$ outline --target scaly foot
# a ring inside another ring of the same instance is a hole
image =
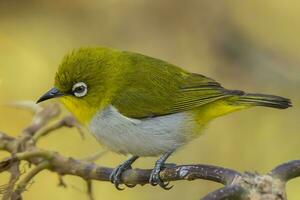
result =
[[[118,190],[124,190],[124,188],[120,188],[119,185],[123,182],[121,181],[122,173],[125,171],[129,169],[132,169],[131,165],[134,161],[138,159],[138,156],[132,156],[131,158],[127,160],[123,163],[114,169],[110,176],[110,180],[115,186]],[[135,186],[136,185],[126,185],[126,186],[131,188]]]
[[[160,158],[156,163],[155,166],[152,171],[150,176],[149,183],[154,186],[158,185],[164,189],[166,190],[170,190],[173,186],[169,186],[169,182],[165,183],[165,182],[161,180],[160,175],[161,170],[162,170],[166,167],[170,165],[174,166],[174,164],[166,164],[165,162],[170,155],[171,155],[173,151],[169,151],[171,152],[168,152],[162,156]]]

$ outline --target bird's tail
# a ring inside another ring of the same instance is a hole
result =
[[[280,109],[285,109],[292,106],[291,100],[283,97],[272,95],[262,94],[258,94],[246,93],[238,97],[237,103],[242,104],[243,106],[243,104],[251,106],[259,106],[270,107]]]
[[[237,90],[225,90],[229,97],[226,97],[205,105],[199,108],[197,113],[196,113],[198,117],[199,123],[204,124],[211,120],[229,113],[248,108],[256,106],[260,106],[269,107],[280,109],[285,109],[292,106],[292,104],[290,100],[286,98],[274,95],[260,94],[245,93],[245,92]]]

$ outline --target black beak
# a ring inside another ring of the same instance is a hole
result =
[[[51,89],[46,93],[42,96],[40,98],[37,102],[38,103],[42,102],[46,100],[62,96],[66,95],[65,94],[60,92],[59,90],[54,87],[54,88]]]

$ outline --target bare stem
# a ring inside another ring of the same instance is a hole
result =
[[[70,116],[66,116],[68,117],[65,117],[61,120],[60,120],[54,124],[50,126],[49,126],[42,130],[38,132],[34,135],[32,139],[36,142],[37,140],[43,136],[45,136],[50,133],[61,128],[66,127],[70,128],[75,127],[78,131],[82,138],[84,137],[83,131],[82,131],[80,126],[78,122],[76,121],[74,117]]]
[[[16,194],[19,195],[24,191],[25,191],[27,186],[34,177],[40,172],[45,169],[49,168],[50,164],[48,161],[44,161],[39,164],[32,170],[28,173],[26,175],[19,183],[15,191]]]

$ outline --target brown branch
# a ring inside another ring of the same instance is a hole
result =
[[[35,150],[27,152],[17,154],[9,159],[5,159],[4,161],[0,162],[0,166],[6,166],[6,169],[9,165],[12,166],[16,162],[23,160],[31,163],[37,165],[42,161],[49,161],[49,170],[57,172],[61,175],[75,175],[81,177],[85,179],[90,180],[110,181],[109,177],[113,169],[96,165],[87,161],[64,157],[57,153],[45,150],[35,149]],[[161,178],[165,181],[191,180],[200,179],[210,180],[216,182],[223,184],[228,184],[232,182],[236,176],[241,176],[238,172],[225,168],[207,165],[178,165],[178,166],[167,168],[161,172]],[[130,184],[140,184],[142,185],[147,184],[151,173],[151,169],[134,169],[125,171],[123,174],[122,179],[123,183]]]
[[[287,182],[288,181],[292,179],[300,176],[300,160],[294,160],[280,165],[273,169],[270,173],[273,176]]]
[[[87,181],[88,195],[93,200],[91,180],[104,181],[110,181],[109,177],[114,169],[95,165],[92,161],[104,153],[92,157],[88,160],[79,160],[63,156],[55,152],[40,149],[36,146],[36,142],[41,138],[63,127],[76,128],[79,132],[81,130],[79,125],[74,118],[69,116],[62,119],[50,126],[47,126],[48,122],[58,116],[60,112],[58,105],[52,104],[41,110],[39,108],[35,115],[31,124],[26,128],[22,132],[20,137],[15,138],[0,132],[0,150],[6,151],[12,154],[10,157],[5,159],[0,162],[0,172],[8,170],[11,174],[11,178],[6,187],[3,197],[4,200],[13,199],[20,199],[22,193],[33,178],[42,170],[51,170],[59,175],[61,185],[66,185],[62,180],[62,176],[67,175],[72,175],[80,177]],[[221,167],[197,164],[198,165],[181,165],[168,167],[161,172],[160,175],[163,181],[195,180],[200,179],[217,182],[226,185],[222,188],[209,194],[202,199],[207,200],[236,199],[260,199],[256,197],[267,199],[286,199],[285,190],[285,182],[291,179],[300,176],[300,161],[294,161],[278,166],[266,175],[253,174],[247,173],[241,174],[233,170]],[[124,172],[121,179],[123,184],[132,185],[138,184],[143,185],[148,184],[150,174],[152,169],[131,169]],[[19,179],[22,175],[19,170],[20,162],[25,161],[36,167],[25,175],[23,179]]]
[[[204,200],[237,200],[246,199],[246,196],[247,192],[243,187],[236,185],[231,185],[217,190],[216,191],[209,194],[203,198],[201,199]]]

